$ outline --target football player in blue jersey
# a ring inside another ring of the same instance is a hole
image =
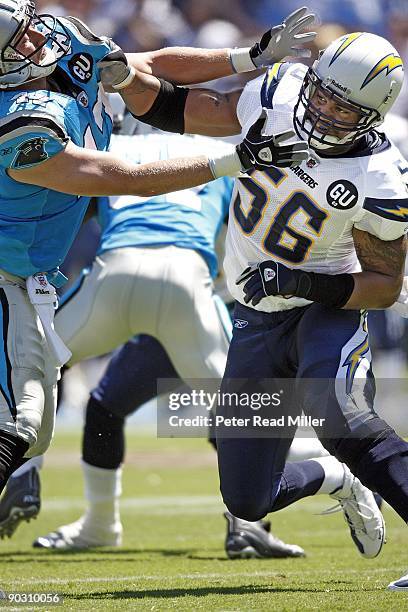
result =
[[[0,295],[2,319],[2,347],[0,359],[0,492],[13,471],[27,458],[43,453],[49,445],[53,431],[58,367],[69,358],[69,352],[53,328],[55,289],[63,280],[58,270],[80,226],[91,195],[117,195],[126,194],[149,196],[206,183],[221,175],[233,174],[256,165],[257,152],[266,145],[277,163],[284,166],[306,158],[306,144],[286,145],[288,135],[261,138],[263,147],[249,141],[213,159],[206,156],[135,166],[107,152],[112,126],[112,119],[104,90],[118,90],[142,111],[156,103],[154,115],[172,117],[173,108],[179,125],[180,104],[186,95],[165,79],[173,79],[176,83],[199,82],[234,73],[232,57],[238,50],[207,50],[170,49],[128,57],[108,38],[95,36],[81,21],[73,17],[55,18],[49,15],[37,15],[32,0],[0,0],[0,86],[2,93],[0,104]],[[285,55],[293,45],[314,36],[298,33],[314,19],[300,10],[274,32],[267,50],[251,64],[252,69]],[[251,61],[250,50],[241,50],[244,57]]]
[[[35,546],[62,549],[120,545],[122,532],[118,503],[121,486],[121,467],[124,451],[124,419],[137,407],[157,395],[156,378],[165,377],[190,379],[203,378],[221,380],[224,371],[232,322],[223,303],[213,295],[212,279],[217,275],[218,265],[215,249],[215,239],[227,214],[232,191],[232,180],[226,177],[208,184],[154,198],[138,198],[127,196],[98,198],[98,214],[102,231],[98,253],[92,267],[62,300],[55,322],[57,332],[72,352],[71,365],[86,358],[106,353],[139,332],[158,337],[161,344],[146,336],[128,343],[113,361],[106,379],[101,382],[101,388],[110,387],[104,398],[93,394],[87,407],[83,460],[82,464],[89,509],[83,518],[37,540]],[[110,149],[123,159],[138,164],[210,148],[221,152],[226,145],[211,139],[155,133],[141,136],[118,135],[113,138]],[[29,517],[35,506],[34,498],[39,496],[36,470],[28,471],[33,462],[16,471],[6,490],[0,513],[2,535],[10,535],[21,519]],[[251,537],[244,547],[242,533],[238,550],[237,535],[227,543],[230,556],[302,556],[301,547],[286,544],[268,532],[266,523],[251,524]],[[228,518],[235,532],[249,530],[249,526],[228,514]],[[124,133],[129,134],[130,123],[125,119]],[[23,492],[17,489],[24,481],[27,485]]]

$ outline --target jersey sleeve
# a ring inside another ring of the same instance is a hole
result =
[[[395,240],[408,232],[408,163],[399,155],[394,154],[399,151],[393,146],[392,150],[388,156],[379,156],[372,167],[369,166],[366,181],[366,194],[363,204],[363,216],[354,224],[357,229],[368,232],[385,241]]]
[[[0,126],[0,165],[4,168],[18,169],[37,165],[49,159],[64,149],[68,141],[69,137],[64,125],[56,121],[54,117],[46,113],[37,113],[33,112],[28,114],[21,113],[16,116],[8,116],[6,121]]]

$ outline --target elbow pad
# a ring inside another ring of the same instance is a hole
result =
[[[184,118],[184,111],[187,97],[189,92],[189,88],[180,87],[160,78],[161,87],[155,101],[149,111],[140,116],[132,115],[137,119],[154,127],[164,131],[184,134],[185,129]]]

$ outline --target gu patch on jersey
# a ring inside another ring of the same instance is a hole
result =
[[[82,52],[72,56],[68,63],[68,67],[70,72],[75,79],[85,83],[89,82],[92,77],[93,71],[94,62],[92,56],[88,53]]]
[[[327,201],[330,206],[337,209],[346,210],[352,208],[358,202],[358,191],[354,184],[346,180],[337,180],[328,187],[326,194]]]

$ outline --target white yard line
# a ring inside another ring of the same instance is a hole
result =
[[[180,574],[173,576],[161,574],[155,575],[130,575],[113,577],[109,576],[81,578],[74,577],[70,578],[43,578],[39,576],[35,579],[23,579],[7,581],[6,585],[1,586],[7,592],[9,589],[9,585],[29,585],[36,584],[65,585],[73,583],[78,584],[108,583],[129,582],[139,583],[145,581],[161,581],[165,578],[166,583],[178,581],[182,579],[195,581],[196,580],[201,580],[235,578],[283,578],[288,579],[292,576],[297,575],[315,575],[317,570],[306,570],[304,569],[297,571],[282,569],[280,571],[236,572],[232,573],[226,572]],[[361,570],[348,569],[345,573],[344,569],[334,569],[326,570],[318,569],[319,574],[334,575],[361,574]],[[377,568],[369,569],[369,574],[379,574],[390,571],[389,567]]]
[[[216,513],[222,511],[224,507],[221,497],[218,495],[207,495],[203,496],[193,495],[185,496],[187,495],[176,496],[170,495],[168,496],[130,497],[125,497],[120,500],[120,506],[123,511],[128,509],[140,514],[146,513],[147,510],[149,514],[162,514],[164,510],[171,513],[172,509],[182,514],[201,513],[207,512]],[[43,506],[43,511],[64,511],[71,509],[78,509],[82,510],[86,504],[84,498],[73,497],[59,498],[44,499]],[[331,502],[324,497],[321,497],[315,501],[309,500],[305,510],[308,514],[317,513],[326,508]],[[298,510],[298,506],[294,505],[285,509],[285,513],[294,510]]]

